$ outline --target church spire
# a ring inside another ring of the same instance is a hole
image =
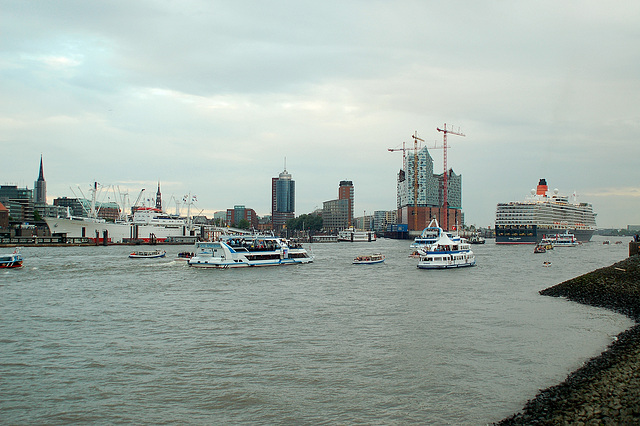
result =
[[[162,204],[160,187],[160,183],[158,180],[158,187],[156,197],[156,209],[162,210]]]
[[[41,153],[41,156],[40,167],[38,181],[44,181],[43,166],[43,158]]]
[[[46,203],[46,182],[44,178],[43,167],[43,158],[41,153],[41,159],[40,164],[39,175],[38,179],[34,183],[34,188],[33,199],[36,204],[40,204],[45,205]]]

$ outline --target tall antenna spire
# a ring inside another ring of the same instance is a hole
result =
[[[286,173],[286,155],[284,158],[284,170]]]

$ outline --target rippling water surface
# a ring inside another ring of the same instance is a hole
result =
[[[169,246],[167,259],[135,260],[126,258],[131,247],[24,248],[25,268],[0,272],[0,416],[2,423],[240,423],[265,424],[370,423],[486,424],[513,414],[540,389],[556,384],[587,359],[601,352],[614,336],[632,324],[627,318],[607,311],[538,295],[541,289],[626,258],[629,243],[604,245],[598,236],[594,242],[573,248],[558,248],[545,254],[533,254],[533,246],[507,247],[489,243],[475,247],[478,267],[444,271],[417,270],[416,260],[408,258],[410,242],[381,239],[373,243],[329,243],[310,246],[316,262],[307,265],[229,270],[196,270],[171,259],[189,246]],[[380,251],[388,258],[383,265],[351,265],[353,257]],[[543,260],[551,260],[552,267],[542,267]]]

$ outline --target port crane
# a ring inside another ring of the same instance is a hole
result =
[[[443,160],[444,165],[443,182],[443,201],[442,206],[444,211],[445,217],[444,226],[448,231],[448,179],[447,156],[447,134],[450,134],[464,137],[466,135],[459,131],[455,131],[447,128],[446,122],[441,130],[441,128],[437,128],[437,131],[443,132],[443,153],[444,151]],[[440,221],[441,225],[442,225],[443,221]]]

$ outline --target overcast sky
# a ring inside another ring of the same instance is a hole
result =
[[[0,1],[0,137],[2,161],[1,183],[33,188],[42,154],[49,201],[86,190],[92,181],[117,186],[134,200],[142,188],[153,195],[160,180],[164,201],[195,193],[198,209],[208,214],[242,204],[262,215],[271,213],[271,182],[286,166],[296,183],[296,214],[308,213],[337,196],[340,179],[354,182],[356,215],[396,208],[396,175],[402,165],[402,151],[388,152],[411,142],[415,130],[428,146],[442,145],[442,134],[435,129],[448,123],[467,136],[449,136],[448,165],[463,177],[463,208],[467,224],[493,225],[496,203],[523,199],[542,177],[550,187],[594,205],[599,227],[620,227],[640,223],[640,1],[626,1],[284,1]],[[433,149],[435,171],[442,171],[442,149]]]

